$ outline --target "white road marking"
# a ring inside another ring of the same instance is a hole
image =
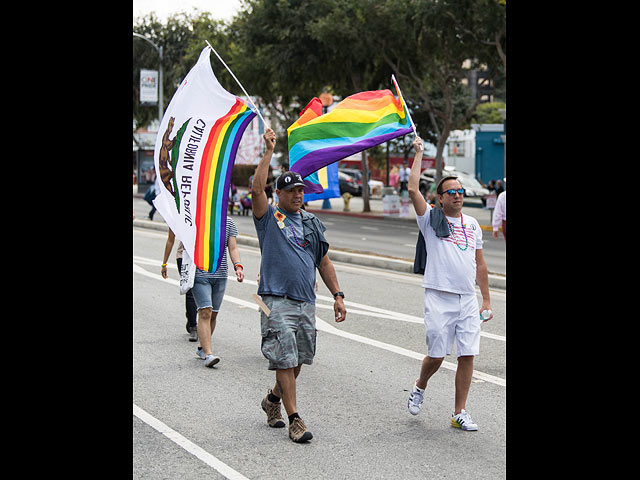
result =
[[[213,468],[229,480],[250,480],[223,462],[166,425],[133,403],[133,414],[145,423],[153,428],[194,456]]]
[[[424,324],[424,319],[420,317],[405,314],[363,304],[345,300],[345,305],[349,307],[356,307],[353,309],[349,308],[349,313],[362,315],[372,317],[419,324]],[[328,302],[329,306],[319,303],[316,304],[317,308],[333,310],[333,298],[321,295],[317,295],[317,299]],[[157,261],[143,257],[134,256],[134,261],[141,264],[152,265],[157,265]],[[506,342],[506,337],[504,336],[481,331],[480,335],[484,337]],[[245,278],[243,282],[253,286],[257,286],[257,282]],[[177,271],[177,265],[173,264],[168,264],[167,266]],[[236,280],[235,276],[229,276],[228,279],[234,281]]]
[[[390,344],[347,332],[338,329],[316,316],[317,326],[318,330],[365,344],[403,355],[412,358],[420,360],[424,358],[425,354],[413,351]],[[161,275],[149,272],[134,263],[133,266],[133,271],[142,275],[174,285],[179,287],[179,281],[170,278],[164,279]],[[498,377],[474,370],[472,375],[478,379],[502,386],[506,386],[506,380]],[[223,299],[231,303],[254,309],[258,308],[255,303],[244,300],[225,294]],[[442,366],[447,369],[455,371],[457,367],[454,363],[443,361]],[[385,310],[371,307],[353,302],[348,302],[357,306],[361,306],[373,310]],[[256,282],[244,280],[251,285],[255,285]],[[318,296],[319,299],[326,299],[329,297]],[[329,300],[333,303],[333,298]],[[349,305],[346,301],[345,304]]]

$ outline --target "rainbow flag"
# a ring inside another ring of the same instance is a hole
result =
[[[317,171],[303,178],[305,185],[304,203],[315,200],[340,197],[337,162],[321,168]],[[300,118],[289,128],[293,128],[307,123],[323,114],[323,106],[321,101],[318,97],[314,97],[304,109],[300,113]]]
[[[214,272],[218,269],[224,253],[229,192],[232,171],[239,144],[246,128],[256,115],[242,99],[224,90],[214,75],[209,58],[211,49],[207,46],[202,51],[196,64],[189,72],[175,93],[163,117],[156,140],[154,155],[157,194],[154,204],[158,211],[179,240],[184,244],[183,265],[187,262],[194,271],[194,266],[208,272]]]
[[[195,242],[194,259],[197,267],[209,272],[215,272],[219,266],[225,248],[226,226],[227,211],[231,176],[237,150],[243,133],[256,114],[244,103],[237,97],[235,103],[225,115],[217,120],[211,129],[201,158],[197,192],[197,202],[199,206],[196,212],[195,219],[197,233]]]
[[[362,151],[394,138],[413,132],[406,108],[401,99],[396,99],[389,89],[361,92],[347,97],[327,114],[301,122],[306,113],[314,110],[309,107],[295,123],[288,128],[288,142],[290,170],[297,172],[304,178],[324,167],[348,156]],[[313,182],[309,182],[304,193],[313,193],[319,191]]]

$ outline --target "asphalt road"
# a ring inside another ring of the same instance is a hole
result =
[[[414,214],[413,219],[393,219],[363,218],[320,211],[322,201],[311,202],[313,210],[327,228],[325,235],[333,248],[364,253],[370,253],[398,258],[413,262],[418,234],[418,230]],[[506,275],[506,246],[501,234],[498,239],[494,239],[489,231],[483,231],[483,253],[490,272]],[[244,216],[234,215],[232,217],[238,229],[239,233],[256,237],[255,228],[251,215]],[[469,200],[463,210],[463,215],[473,216],[483,225],[490,225],[488,211],[474,207],[475,203]],[[150,206],[142,199],[133,197],[137,219],[144,219],[150,210]],[[362,212],[361,199],[352,199],[352,213]],[[342,212],[341,199],[333,199],[333,212]],[[372,200],[373,207],[382,210],[381,200]],[[153,221],[165,223],[160,214],[155,213]]]
[[[455,356],[449,357],[429,382],[422,411],[417,417],[407,413],[407,397],[426,351],[422,318],[422,290],[419,276],[334,262],[342,290],[346,293],[347,319],[338,325],[333,321],[332,298],[319,277],[317,312],[318,341],[314,365],[303,367],[298,382],[298,411],[315,437],[307,444],[295,444],[288,439],[287,429],[270,429],[259,403],[275,379],[260,351],[260,316],[250,294],[255,293],[260,254],[257,248],[240,246],[247,279],[241,284],[229,279],[213,342],[214,353],[223,359],[214,369],[205,368],[185,330],[184,297],[179,295],[174,250],[169,261],[169,280],[162,279],[159,271],[167,233],[147,229],[133,228],[134,273],[133,352],[133,468],[134,478],[167,479],[238,478],[381,479],[416,478],[498,479],[506,477],[506,298],[504,290],[491,290],[494,319],[485,323],[467,407],[480,429],[476,433],[450,428],[454,397]],[[253,225],[237,221],[241,233]]]

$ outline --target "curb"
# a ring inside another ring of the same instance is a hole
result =
[[[378,220],[388,220],[404,222],[411,222],[415,223],[415,217],[403,217],[388,215],[384,215],[384,213],[379,211],[373,211],[369,213],[349,211],[347,212],[339,210],[329,209],[307,208],[306,210],[311,213],[318,214],[326,214]],[[480,225],[482,230],[488,232],[492,232],[492,225]],[[132,197],[141,199],[143,198],[143,194],[134,193]],[[502,232],[502,227],[499,227],[499,232]]]
[[[333,261],[383,269],[413,274],[413,261],[397,259],[376,255],[342,251],[330,247],[328,252],[329,258]],[[133,221],[133,226],[166,232],[168,231],[168,227],[165,223],[137,219]],[[492,288],[506,290],[506,275],[494,273],[489,273],[489,287]],[[239,234],[237,238],[237,244],[259,248],[259,242],[257,237],[244,234]]]

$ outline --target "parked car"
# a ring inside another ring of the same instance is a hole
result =
[[[339,168],[339,173],[342,173],[352,177],[355,182],[360,188],[360,195],[362,192],[362,175],[361,171],[357,169],[345,168]]]
[[[457,176],[460,183],[465,190],[464,197],[477,198],[483,198],[490,193],[488,189],[482,186],[478,180],[474,176],[469,173],[445,168],[442,172],[443,177],[449,175],[453,175]],[[432,168],[428,168],[421,174],[419,188],[423,195],[427,192],[431,184],[435,181],[436,169]]]
[[[362,196],[362,186],[358,183],[354,177],[343,172],[339,170],[338,174],[339,182],[340,194],[349,193],[354,196]]]
[[[382,188],[384,187],[384,183],[380,181],[370,179],[368,183],[369,185],[369,194],[372,196],[382,196]],[[357,169],[343,168],[339,168],[339,172],[342,172],[353,177],[358,185],[362,186],[362,172]],[[360,190],[361,195],[362,190]]]

